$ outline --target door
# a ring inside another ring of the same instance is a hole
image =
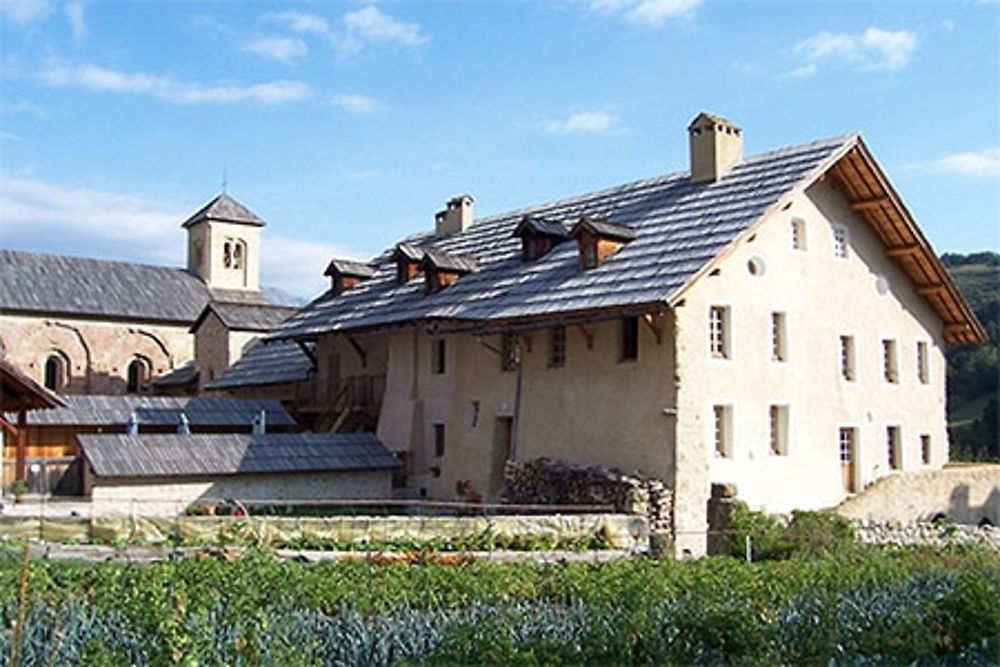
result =
[[[855,467],[856,453],[856,429],[848,427],[840,428],[840,459],[843,485],[846,492],[851,493],[856,493],[855,475],[856,471]]]
[[[491,462],[489,494],[492,500],[498,498],[503,491],[504,473],[506,463],[510,457],[513,431],[512,429],[513,421],[512,417],[497,417],[495,422]]]

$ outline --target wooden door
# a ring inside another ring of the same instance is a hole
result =
[[[851,493],[856,493],[855,474],[856,446],[855,428],[840,428],[840,459],[843,485],[846,492]]]

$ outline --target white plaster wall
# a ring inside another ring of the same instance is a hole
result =
[[[94,514],[133,514],[148,516],[176,515],[199,498],[236,498],[244,501],[291,500],[376,499],[389,497],[391,488],[391,470],[365,470],[340,472],[243,475],[213,478],[111,479],[93,478],[91,493]]]
[[[735,482],[741,497],[753,506],[775,512],[833,506],[845,497],[839,458],[838,428],[851,425],[859,430],[858,488],[888,473],[885,427],[900,425],[903,470],[920,469],[920,434],[932,436],[931,468],[940,468],[947,459],[941,321],[915,290],[909,278],[886,255],[882,244],[828,180],[806,190],[787,210],[776,212],[719,264],[720,275],[704,277],[688,291],[678,313],[681,353],[681,447],[693,449],[705,462],[694,467],[709,473],[697,482],[707,499],[709,482]],[[723,361],[710,358],[708,342],[709,309],[713,304],[731,307],[731,359]],[[712,405],[733,406],[733,458],[715,456]],[[789,455],[770,455],[769,405],[789,405]],[[786,312],[788,362],[771,361],[771,312]],[[848,383],[840,378],[840,335],[855,336],[857,381]],[[883,381],[882,338],[895,338],[898,346],[899,385]],[[919,384],[916,370],[916,341],[928,342],[930,383]],[[848,258],[834,258],[832,222],[845,226],[849,234]],[[792,249],[790,226],[793,216],[805,220],[807,250]],[[746,265],[753,256],[764,260],[764,275],[751,276]],[[679,493],[678,504],[703,507],[696,488],[685,498]],[[880,273],[889,282],[889,293],[879,296],[874,285]]]

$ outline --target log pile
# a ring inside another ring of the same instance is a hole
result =
[[[617,469],[598,466],[577,467],[543,458],[525,462],[508,462],[505,468],[503,501],[511,504],[612,505],[617,512],[647,516],[650,522],[650,531],[656,533],[669,533],[672,529],[672,492],[663,481],[637,473],[627,474]]]

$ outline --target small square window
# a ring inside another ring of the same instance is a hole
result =
[[[771,405],[769,413],[770,429],[770,450],[772,455],[788,455],[788,447],[789,411],[788,405]]]
[[[722,359],[728,359],[730,355],[729,334],[729,308],[721,306],[711,306],[709,316],[709,333],[710,353],[712,357]]]
[[[566,330],[565,326],[557,326],[550,329],[549,344],[548,367],[553,368],[564,367],[566,358]]]
[[[793,218],[790,225],[792,244],[793,249],[802,251],[806,250],[806,239],[805,220],[798,218]]]
[[[833,244],[834,256],[837,258],[846,259],[848,256],[848,236],[847,229],[842,226],[835,226],[833,229]]]
[[[840,361],[841,377],[847,381],[854,381],[856,378],[855,365],[855,353],[854,336],[840,336]]]
[[[501,370],[504,372],[511,372],[516,369],[518,361],[518,356],[516,334],[510,332],[506,332],[501,335]]]
[[[917,341],[917,373],[920,384],[929,384],[929,371],[928,346],[926,342],[922,341]]]
[[[886,432],[887,458],[889,468],[892,470],[900,470],[902,466],[900,447],[900,428],[897,426],[888,426]]]
[[[592,243],[587,243],[582,246],[582,256],[583,268],[588,269],[596,267],[598,263],[597,248],[596,243],[590,242]]]
[[[444,374],[446,369],[445,354],[446,349],[445,345],[446,341],[443,339],[436,339],[432,341],[431,350],[431,370],[433,374]]]
[[[882,341],[883,353],[883,375],[886,382],[898,385],[899,377],[896,341],[893,339],[885,339]]]
[[[714,447],[715,455],[719,457],[732,458],[732,430],[731,407],[726,405],[714,405],[713,410],[714,432]]]
[[[777,312],[773,312],[771,320],[771,356],[772,360],[782,362],[787,361],[787,339],[785,327],[786,321],[785,313]]]
[[[629,360],[636,360],[638,357],[639,340],[638,317],[633,316],[621,318],[620,349],[620,359],[624,361]]]
[[[433,432],[435,453],[435,457],[440,458],[444,456],[445,452],[445,425],[442,423],[435,423],[433,426]]]

